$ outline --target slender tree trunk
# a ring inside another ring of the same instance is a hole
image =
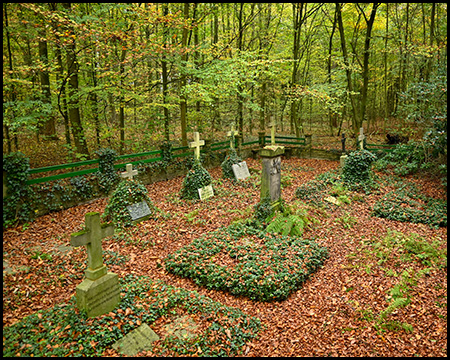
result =
[[[376,14],[377,9],[380,4],[378,3],[373,3],[371,13],[369,19],[366,18],[364,12],[362,12],[366,21],[367,26],[366,30],[366,34],[364,46],[363,63],[363,83],[361,105],[360,124],[356,127],[358,128],[362,125],[363,121],[367,119],[366,109],[367,105],[368,82],[369,78],[369,60],[370,52],[369,54],[371,34]]]
[[[243,87],[239,84],[237,89],[238,93],[237,95],[238,109],[238,115],[237,113],[238,121],[238,129],[239,133],[243,138],[243,105],[244,99],[242,94],[243,90]],[[243,42],[243,28],[242,23],[243,11],[244,3],[240,2],[240,9],[238,13],[238,28],[237,47],[240,51],[242,50]]]
[[[352,112],[352,124],[353,130],[355,135],[357,135],[359,131],[357,116],[356,107],[353,91],[352,76],[352,71],[349,63],[347,50],[344,30],[341,11],[342,11],[341,3],[336,3],[336,11],[339,31],[340,35],[342,52],[343,53],[344,63],[346,68],[347,86],[349,94],[351,104]]]
[[[78,65],[76,57],[75,44],[75,40],[67,45],[67,64],[69,80],[68,84],[69,86],[69,99],[68,103],[69,107],[69,118],[71,125],[73,138],[77,153],[90,157],[81,121],[78,97]],[[63,5],[69,12],[71,9],[71,3],[63,3]]]
[[[125,149],[125,118],[124,111],[125,101],[122,86],[123,88],[124,72],[124,62],[126,55],[126,50],[122,49],[119,68],[120,85],[120,89],[121,94],[119,97],[119,116],[120,138],[120,154],[123,154]]]
[[[188,146],[187,137],[187,98],[183,95],[180,100],[180,121],[182,141],[182,146]],[[186,23],[185,27],[183,28],[182,39],[182,48],[185,49],[187,45],[187,41],[188,33],[187,23],[189,16],[189,3],[184,3],[184,16]],[[186,76],[184,73],[181,78],[180,85],[180,90],[183,90],[186,85]],[[184,52],[181,58],[182,62],[182,66],[186,66],[185,64],[188,58],[187,52]]]
[[[165,52],[162,57],[161,66],[162,64],[162,85],[163,89],[164,119],[164,137],[166,142],[170,141],[169,118],[169,112],[167,106],[164,106],[167,104],[168,86],[168,81],[167,64]],[[165,18],[168,14],[168,4],[164,2],[163,7],[163,15]],[[164,29],[165,47],[167,46],[167,29]]]
[[[48,41],[44,40],[46,35],[44,30],[40,33],[40,38],[38,42],[39,54],[41,60],[43,64],[44,69],[40,71],[40,79],[41,85],[42,99],[44,103],[51,107],[50,77],[49,72],[47,68],[48,64],[48,51],[47,42]],[[45,120],[40,130],[44,136],[44,139],[49,140],[57,140],[58,138],[56,134],[55,119],[51,111],[48,116]]]

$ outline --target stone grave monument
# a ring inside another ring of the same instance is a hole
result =
[[[88,267],[85,272],[86,278],[76,288],[76,293],[77,307],[81,310],[86,310],[88,317],[95,317],[110,312],[116,307],[120,300],[120,288],[118,279],[118,275],[111,272],[107,272],[107,267],[103,264],[101,239],[114,234],[114,225],[110,224],[100,224],[100,215],[97,211],[85,214],[85,229],[76,233],[71,234],[71,245],[75,247],[87,245]]]
[[[126,171],[121,173],[121,177],[124,178],[134,179],[133,178],[133,176],[138,175],[138,171],[132,169],[132,164],[127,164],[126,167]]]
[[[360,133],[358,137],[359,145],[361,150],[364,150],[364,141],[366,137],[365,136],[363,133],[363,127],[360,128]]]
[[[232,169],[236,179],[238,180],[242,180],[245,179],[250,176],[250,175],[247,164],[245,161],[235,164],[232,164]]]
[[[206,186],[198,189],[200,200],[204,200],[214,196],[214,192],[211,184],[210,184]]]
[[[231,129],[232,130],[227,133],[228,138],[229,136],[230,138],[230,148],[234,150],[235,148],[235,136],[239,135],[238,131],[234,129],[234,125],[232,125]]]
[[[276,125],[274,121],[270,124],[271,128],[271,144],[259,150],[259,154],[262,159],[261,190],[260,197],[261,199],[269,197],[273,207],[278,207],[281,196],[281,156],[285,150],[283,146],[276,145],[275,140],[275,129]]]

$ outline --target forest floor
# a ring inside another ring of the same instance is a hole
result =
[[[386,248],[376,248],[375,244],[387,239],[395,232],[431,244],[439,244],[440,252],[447,248],[447,227],[433,228],[428,225],[394,221],[371,216],[373,205],[394,187],[385,174],[378,174],[380,187],[370,194],[349,192],[350,204],[320,207],[310,204],[303,204],[318,222],[305,230],[304,236],[328,248],[329,257],[318,270],[284,301],[261,302],[198,286],[193,281],[167,272],[163,264],[166,257],[204,234],[248,216],[259,201],[259,186],[243,186],[221,179],[221,167],[208,170],[215,180],[216,196],[205,201],[182,201],[178,197],[183,177],[146,185],[154,205],[170,216],[145,221],[127,230],[123,236],[106,238],[102,242],[108,269],[123,278],[130,274],[159,279],[170,285],[195,291],[227,306],[238,308],[244,313],[260,319],[263,326],[257,337],[247,342],[240,351],[246,356],[447,356],[447,268],[433,263],[423,263],[419,257],[404,258],[399,244]],[[3,230],[3,339],[5,355],[5,328],[21,321],[27,316],[45,310],[69,301],[75,294],[75,288],[83,279],[83,269],[87,256],[85,247],[69,248],[70,234],[83,228],[85,213],[93,211],[104,212],[108,199],[101,199],[92,202],[42,216],[31,223]],[[293,158],[282,161],[283,188],[282,197],[288,205],[296,203],[295,190],[318,175],[338,168],[339,161]],[[446,192],[437,178],[424,176],[409,176],[403,180],[415,183],[422,193],[435,198],[446,199]],[[384,319],[380,316],[388,307],[392,291],[397,285],[410,300],[408,305],[397,308]],[[262,164],[258,160],[246,159],[253,174],[248,182],[257,184]],[[14,355],[24,355],[27,347],[38,346],[19,342],[14,345]],[[66,346],[72,339],[63,339],[68,330],[61,325],[56,330]],[[155,332],[160,332],[166,319],[160,319],[153,324]],[[118,352],[108,347],[101,355],[117,357]],[[156,350],[140,352],[144,356],[160,355]],[[64,345],[43,342],[41,348],[56,346]],[[115,323],[131,322],[129,315]],[[336,148],[340,149],[340,140],[335,138]],[[38,337],[39,323],[34,330]],[[10,271],[5,272],[5,261]],[[113,261],[112,256],[123,261]],[[169,351],[163,355],[175,355]]]

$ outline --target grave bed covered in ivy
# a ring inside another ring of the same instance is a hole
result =
[[[388,193],[374,205],[372,215],[382,218],[404,222],[421,223],[427,224],[431,226],[443,227],[447,226],[447,205],[445,200],[435,199],[421,194],[414,184],[404,184],[400,182],[395,190]]]
[[[268,233],[262,229],[243,223],[236,223],[209,233],[195,240],[190,244],[169,255],[165,260],[166,270],[177,275],[193,279],[196,284],[211,289],[228,291],[232,294],[237,296],[242,295],[258,301],[285,300],[291,292],[299,288],[302,284],[323,262],[328,256],[328,250],[312,240],[307,240],[300,237]]]
[[[118,307],[109,313],[95,318],[87,318],[86,314],[76,309],[74,296],[67,304],[57,305],[50,309],[38,312],[25,318],[13,325],[3,329],[3,356],[100,356],[118,340],[144,322],[151,327],[159,319],[167,318],[181,312],[200,315],[203,320],[203,331],[194,338],[180,339],[174,335],[168,335],[164,338],[155,342],[152,351],[157,356],[199,355],[204,356],[235,356],[241,354],[246,343],[256,337],[261,328],[260,319],[247,315],[237,308],[229,307],[195,292],[171,286],[160,280],[154,281],[148,277],[131,275],[120,279],[122,295]]]

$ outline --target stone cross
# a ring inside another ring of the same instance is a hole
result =
[[[271,145],[275,145],[275,137],[276,123],[273,119],[272,121],[269,125],[271,128]]]
[[[121,173],[121,177],[124,178],[128,178],[133,179],[133,175],[134,176],[138,174],[138,171],[136,170],[132,170],[132,164],[127,164],[126,167],[126,171]]]
[[[363,133],[363,127],[360,128],[360,133],[358,137],[358,141],[360,142],[360,149],[363,150],[364,148],[364,143],[365,135]]]
[[[79,232],[71,234],[71,245],[75,247],[87,245],[88,261],[88,268],[85,272],[87,279],[95,280],[101,277],[107,273],[106,267],[103,263],[102,252],[101,239],[114,234],[114,225],[110,224],[100,224],[100,214],[97,212],[90,212],[85,215],[85,229]]]
[[[232,137],[230,139],[230,148],[233,149],[234,149],[234,142],[235,136],[239,135],[238,134],[238,131],[234,129],[234,125],[231,126],[231,132],[230,130],[227,134],[228,137]]]
[[[345,153],[345,144],[346,140],[345,133],[342,133],[342,139],[341,137],[342,147],[342,152]]]
[[[205,141],[199,139],[199,134],[198,132],[194,132],[194,141],[189,143],[189,147],[192,148],[194,147],[194,158],[195,160],[199,160],[200,158],[200,147],[204,145],[205,143]]]

